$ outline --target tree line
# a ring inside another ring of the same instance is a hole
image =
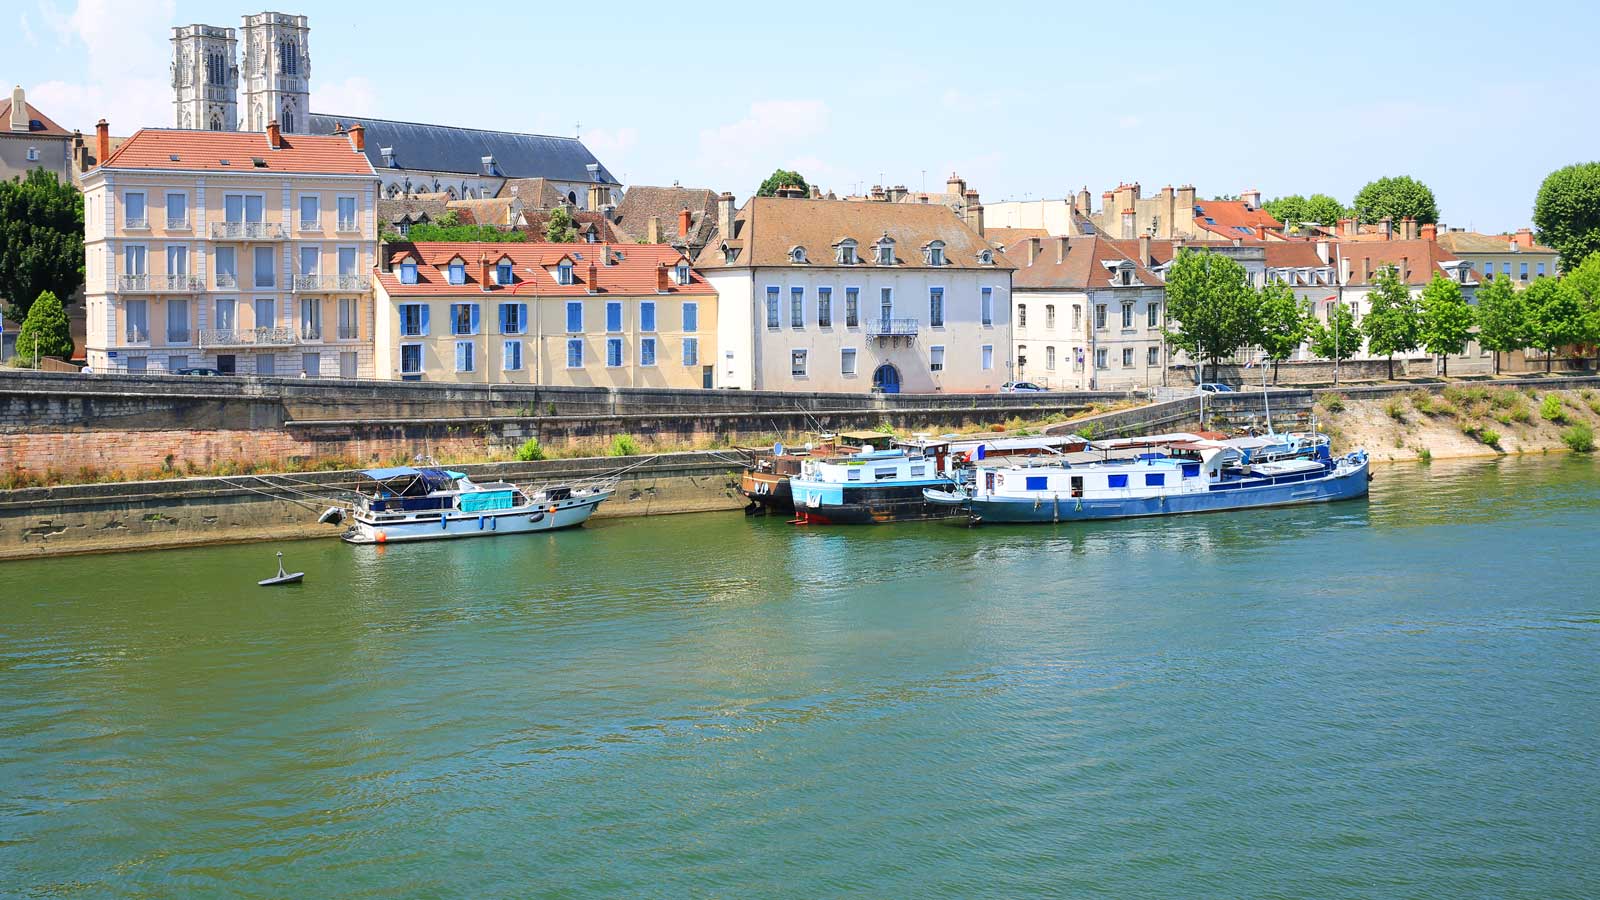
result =
[[[1552,354],[1563,346],[1600,344],[1600,253],[1594,253],[1560,279],[1541,277],[1521,290],[1503,273],[1478,287],[1475,306],[1469,302],[1459,283],[1439,273],[1415,296],[1393,266],[1378,271],[1367,294],[1368,310],[1359,326],[1348,303],[1334,302],[1325,319],[1317,316],[1312,302],[1298,298],[1288,284],[1273,281],[1255,288],[1242,264],[1221,254],[1185,249],[1173,262],[1166,281],[1167,341],[1208,366],[1213,380],[1219,363],[1245,347],[1259,347],[1277,377],[1277,365],[1304,344],[1320,359],[1345,360],[1357,355],[1364,341],[1370,352],[1388,358],[1388,377],[1393,378],[1393,355],[1421,348],[1438,357],[1446,375],[1449,355],[1460,355],[1475,336],[1481,348],[1495,352],[1495,370],[1499,371],[1500,353],[1532,348],[1546,352],[1548,371]]]

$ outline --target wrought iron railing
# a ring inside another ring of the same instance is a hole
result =
[[[301,292],[322,292],[367,291],[371,285],[371,279],[369,275],[354,274],[324,275],[310,274],[312,275],[296,275],[294,279],[294,290]]]
[[[296,330],[292,328],[275,327],[275,328],[236,329],[220,330],[216,329],[200,330],[198,344],[202,347],[257,346],[269,345],[274,346],[292,345],[296,343]]]
[[[357,219],[341,219],[337,220],[337,231],[345,233],[353,233],[359,230]]]
[[[285,228],[279,223],[254,222],[216,222],[211,225],[211,237],[217,240],[282,240],[286,238]]]
[[[148,343],[150,339],[148,329],[135,326],[128,326],[124,333],[125,343],[134,344],[139,344]]]
[[[172,231],[185,231],[190,229],[190,219],[186,216],[172,217],[170,216],[165,219],[165,230]]]
[[[142,216],[140,217],[131,217],[125,218],[124,228],[131,230],[148,230],[150,226],[148,216]]]
[[[150,291],[150,276],[146,274],[121,274],[116,277],[115,283],[117,291],[142,292]]]
[[[337,330],[337,338],[340,340],[353,340],[359,338],[359,329],[357,325],[351,324],[340,324]]]
[[[865,328],[867,336],[907,336],[916,335],[919,330],[919,320],[915,318],[894,318],[879,317],[868,319]]]
[[[237,289],[238,285],[237,275],[230,273],[219,272],[214,275],[215,286],[220,289]]]
[[[204,289],[203,279],[197,275],[181,274],[168,274],[158,279],[156,283],[156,290],[183,292],[196,292]]]
[[[305,232],[315,232],[321,230],[320,219],[316,218],[309,219],[301,218],[298,226],[300,231]]]

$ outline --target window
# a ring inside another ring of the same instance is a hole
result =
[[[606,319],[606,331],[612,333],[620,333],[623,329],[623,312],[621,302],[612,301],[606,303],[605,309]]]
[[[836,258],[839,264],[846,265],[853,265],[858,262],[856,250],[857,246],[853,240],[844,240],[836,247]]]
[[[359,354],[354,351],[341,351],[339,355],[339,377],[343,379],[354,379],[358,377],[359,361]]]
[[[1134,348],[1123,348],[1122,355],[1122,366],[1126,368],[1130,368],[1134,366],[1135,354]]]
[[[352,232],[357,231],[356,198],[349,196],[336,197],[337,221],[337,229],[342,232]]]
[[[930,292],[930,307],[929,318],[931,327],[944,327],[944,290],[940,287],[931,287]]]
[[[883,286],[880,290],[880,318],[882,326],[887,333],[892,323],[893,311],[893,288]]]
[[[303,298],[300,304],[300,332],[302,340],[311,341],[318,341],[322,339],[321,324],[322,305],[319,298]]]
[[[345,290],[357,289],[355,283],[357,259],[357,249],[353,247],[339,247],[337,251],[337,261],[339,280],[339,289]]]
[[[945,266],[945,262],[944,245],[939,242],[933,242],[928,248],[927,261],[929,266]]]
[[[258,375],[267,376],[275,375],[275,355],[271,353],[264,353],[258,355],[256,359],[256,371]]]
[[[1519,280],[1527,280],[1529,276],[1529,265],[1526,261],[1519,264]]]
[[[803,263],[807,262],[805,249],[799,245],[791,249],[790,254],[791,263]]]
[[[853,376],[857,374],[857,352],[856,348],[841,348],[841,375],[849,376]]]
[[[464,261],[458,258],[450,261],[447,270],[447,282],[452,285],[464,285],[466,280],[466,269]]]
[[[691,283],[692,278],[690,265],[686,263],[679,263],[675,268],[676,283],[680,285],[687,285]]]
[[[237,271],[236,248],[232,247],[217,247],[215,251],[215,271],[214,278],[218,288],[232,288],[237,286]]]
[[[859,327],[859,288],[846,288],[846,305],[845,309],[846,321],[846,327]]]
[[[190,340],[189,327],[189,308],[187,300],[169,300],[166,305],[167,313],[166,340],[170,343],[186,343]]]
[[[930,371],[943,371],[945,366],[945,347],[942,345],[932,345],[930,349],[929,365]]]
[[[451,333],[458,336],[473,335],[477,334],[479,329],[479,304],[470,304],[463,303],[450,305],[451,326]]]
[[[1128,474],[1114,474],[1108,476],[1108,488],[1127,488]]]
[[[1016,325],[1020,328],[1025,328],[1027,323],[1026,304],[1018,304],[1016,308]]]
[[[167,275],[187,275],[188,271],[187,260],[187,247],[182,245],[167,245]]]
[[[583,320],[583,305],[581,301],[569,301],[566,305],[566,330],[570,333],[580,333],[584,331]]]
[[[171,355],[167,357],[167,372],[177,372],[188,367],[186,355]]]
[[[1095,350],[1095,366],[1098,370],[1107,368],[1107,350],[1103,348]]]
[[[523,366],[522,358],[523,344],[520,340],[507,340],[503,342],[502,369],[509,372],[522,370]]]
[[[400,345],[400,370],[402,374],[419,374],[422,370],[422,345],[412,343]]]
[[[641,338],[639,345],[639,365],[644,366],[656,366],[656,338]]]
[[[300,274],[314,276],[318,274],[320,258],[320,248],[316,246],[301,246],[300,251]]]
[[[1124,329],[1129,329],[1133,327],[1134,316],[1133,315],[1134,305],[1130,302],[1123,302],[1121,312],[1121,327]]]
[[[146,206],[146,195],[142,192],[131,192],[124,195],[124,227],[131,229],[145,229],[149,227],[148,220],[148,212]]]
[[[1160,325],[1160,307],[1158,303],[1150,302],[1147,308],[1147,326],[1154,329]]]
[[[165,195],[166,215],[165,228],[170,229],[186,229],[188,224],[187,195],[180,193],[169,193]]]
[[[320,225],[320,199],[319,195],[301,195],[299,199],[299,230],[317,230]]]
[[[794,377],[805,377],[807,373],[807,361],[808,351],[803,349],[796,349],[791,351],[791,375]]]
[[[826,328],[831,327],[832,319],[831,301],[832,287],[819,287],[817,305],[819,327]]]
[[[37,146],[30,146],[27,151],[27,160],[31,162],[39,160],[40,155]]]
[[[1160,366],[1160,348],[1155,346],[1147,347],[1147,366],[1152,367]]]
[[[508,261],[501,261],[496,266],[496,284],[503,285],[511,285],[515,281],[513,264]]]
[[[1046,346],[1046,370],[1053,371],[1056,367],[1056,348],[1053,346]]]
[[[257,298],[254,302],[254,317],[255,327],[259,329],[273,328],[277,327],[276,318],[276,301],[271,298]],[[424,311],[424,334],[425,332],[426,315]]]
[[[1105,330],[1107,322],[1107,307],[1103,304],[1097,304],[1095,307],[1095,326],[1096,330]]]
[[[877,264],[882,265],[893,265],[895,261],[894,249],[892,241],[884,241],[876,245],[877,249]]]
[[[608,338],[606,342],[606,365],[609,367],[620,367],[623,363],[623,342],[621,338]]]
[[[1546,277],[1546,265],[1543,261],[1536,264],[1536,273],[1537,277]]]
[[[698,338],[682,338],[682,357],[684,366],[693,366],[698,365]]]
[[[779,308],[779,288],[775,286],[769,286],[766,291],[766,324],[768,329],[775,330],[780,327]]]
[[[423,304],[401,304],[399,308],[400,327],[401,335],[406,337],[425,336],[428,332],[428,307]]]
[[[215,301],[215,313],[213,319],[212,326],[215,330],[225,332],[233,332],[237,326],[236,312],[237,300],[230,298],[222,298]]]
[[[1125,286],[1130,286],[1134,284],[1133,275],[1133,269],[1128,266],[1124,266],[1118,268],[1118,284]]]
[[[804,328],[804,287],[791,287],[790,317],[792,329],[800,330]]]
[[[571,262],[563,261],[557,265],[557,283],[561,285],[574,285],[573,266]]]
[[[1056,307],[1052,304],[1046,304],[1046,329],[1054,331],[1056,324]]]
[[[682,330],[688,333],[692,333],[698,331],[698,306],[696,302],[685,302],[682,307]]]
[[[992,251],[988,249],[983,249],[978,254],[978,260],[981,265],[993,265],[993,255]]]
[[[527,305],[519,303],[501,303],[498,310],[500,333],[510,335],[526,334],[527,329]]]
[[[337,337],[341,340],[351,340],[359,337],[357,318],[357,300],[353,298],[339,298],[338,303],[338,328]]]
[[[147,371],[148,362],[146,356],[130,356],[126,358],[126,371],[129,373],[143,373]]]
[[[1082,308],[1080,305],[1074,304],[1072,308],[1072,329],[1075,331],[1079,329],[1081,325],[1081,316]]]
[[[320,353],[314,352],[302,353],[302,361],[301,372],[308,377],[318,377],[320,374]]]
[[[474,355],[475,349],[475,342],[470,341],[455,341],[456,362],[455,371],[465,373],[475,371],[475,365]]]
[[[569,339],[567,342],[567,368],[582,368],[584,364],[583,359],[583,349],[584,345],[582,339]]]
[[[1164,485],[1165,473],[1145,473],[1145,482],[1146,486],[1160,486]]]
[[[411,261],[402,262],[400,269],[400,282],[403,284],[413,285],[418,283],[418,267],[416,263]]]
[[[1044,491],[1048,489],[1048,476],[1025,476],[1025,489],[1028,491]]]
[[[253,253],[253,285],[258,288],[272,288],[276,286],[276,280],[274,266],[274,249],[270,247],[255,247]]]
[[[993,324],[993,287],[983,287],[981,293],[981,325],[988,326]]]
[[[981,348],[981,369],[987,371],[993,369],[993,349],[992,345],[983,345]]]
[[[1484,262],[1484,272],[1486,276],[1492,276],[1494,272],[1494,262]]]

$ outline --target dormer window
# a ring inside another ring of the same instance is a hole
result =
[[[937,241],[933,241],[924,247],[925,259],[928,266],[943,266],[946,264],[944,246],[943,242]]]
[[[561,285],[574,285],[573,266],[570,261],[562,261],[557,267],[557,283]]]
[[[992,251],[988,249],[984,249],[979,252],[978,256],[978,260],[981,265],[992,265],[994,261]]]
[[[514,275],[513,264],[509,261],[501,260],[496,267],[496,283],[500,285],[509,285],[513,283],[514,279]]]
[[[732,265],[735,261],[738,252],[734,248],[724,245],[722,249],[724,258],[724,265]]]
[[[806,252],[803,246],[795,246],[789,250],[790,259],[792,263],[807,263]]]
[[[418,283],[418,267],[416,262],[411,260],[406,260],[401,263],[400,270],[400,280],[401,284],[414,285]]]
[[[691,268],[688,263],[680,262],[675,268],[676,283],[680,285],[687,285],[691,283]]]
[[[1118,269],[1117,275],[1119,284],[1123,286],[1132,286],[1134,283],[1134,273],[1131,266],[1123,266]]]
[[[837,262],[842,265],[854,265],[858,263],[856,242],[851,239],[845,239],[835,245]]]
[[[895,265],[894,245],[892,240],[886,236],[875,245],[876,255],[876,263],[879,265]]]
[[[455,258],[449,263],[447,274],[448,283],[452,285],[461,285],[465,284],[466,276],[466,269],[464,261],[459,258]]]

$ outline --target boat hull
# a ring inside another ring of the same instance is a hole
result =
[[[480,512],[452,512],[423,519],[400,521],[380,521],[357,518],[341,538],[353,544],[381,544],[515,534],[555,530],[583,525],[598,506],[612,495],[608,492],[568,499],[546,505]]]
[[[973,519],[982,523],[1041,523],[1162,516],[1332,502],[1358,498],[1367,495],[1369,482],[1368,465],[1364,463],[1358,467],[1312,481],[1171,494],[1151,497],[1082,499],[1056,496],[1028,498],[969,499],[957,503],[951,494],[940,503],[948,509],[962,509]]]
[[[852,525],[934,520],[962,515],[962,511],[928,501],[924,495],[925,484],[858,488],[838,492],[841,496],[837,499],[818,500],[815,504],[796,500],[794,508],[797,520],[806,524]]]
[[[741,477],[740,492],[751,502],[752,508],[748,511],[754,514],[787,514],[795,511],[789,475],[746,470]]]

